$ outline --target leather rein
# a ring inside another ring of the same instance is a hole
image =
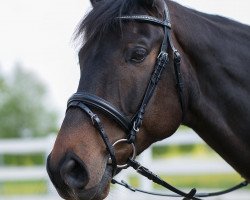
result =
[[[178,91],[180,105],[182,110],[182,118],[184,118],[185,108],[183,89],[183,83],[180,71],[180,63],[181,59],[180,55],[173,45],[170,35],[171,26],[169,13],[166,3],[165,6],[163,20],[150,16],[144,15],[121,16],[116,18],[121,21],[136,21],[144,23],[149,23],[163,27],[164,31],[164,36],[159,55],[158,55],[155,66],[142,101],[138,110],[132,119],[130,119],[118,110],[109,102],[93,94],[85,92],[76,92],[68,101],[67,110],[72,107],[76,107],[80,109],[90,117],[93,125],[97,130],[103,141],[110,156],[107,164],[112,165],[112,174],[115,175],[117,169],[123,169],[128,167],[132,167],[140,174],[171,191],[177,195],[169,194],[164,194],[149,192],[134,188],[123,181],[119,182],[112,178],[112,183],[121,185],[132,191],[136,191],[153,195],[176,197],[184,197],[184,199],[191,199],[198,200],[202,197],[208,197],[221,195],[230,192],[248,185],[247,180],[231,188],[220,192],[210,193],[196,193],[196,189],[192,189],[189,193],[184,192],[174,187],[146,168],[136,161],[135,162],[136,153],[135,140],[141,126],[146,108],[154,92],[163,71],[167,66],[169,59],[167,51],[169,47],[172,48],[174,60],[174,67],[177,91]],[[124,129],[127,134],[127,139],[121,139],[112,144],[111,143],[104,129],[100,118],[89,108],[94,108],[99,110],[114,120]],[[120,143],[126,143],[131,144],[133,151],[133,155],[128,160],[126,164],[118,165],[116,160],[114,147]]]

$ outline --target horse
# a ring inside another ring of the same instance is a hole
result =
[[[167,0],[91,0],[93,8],[81,22],[77,30],[76,37],[83,42],[78,54],[81,74],[77,91],[69,100],[66,114],[52,150],[47,161],[47,170],[51,180],[61,197],[65,199],[96,200],[104,199],[108,195],[112,178],[124,168],[128,167],[128,163],[152,144],[171,136],[181,124],[185,125],[191,128],[245,179],[250,181],[250,59],[250,27],[235,21],[220,16],[207,14],[185,7],[173,1]]]

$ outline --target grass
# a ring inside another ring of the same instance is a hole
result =
[[[47,189],[47,185],[46,181],[45,181],[39,180],[41,181],[13,181],[1,182],[0,185],[0,194],[4,196],[9,195],[38,195],[45,194],[48,192]]]
[[[44,180],[25,180],[21,181],[10,181],[0,182],[0,196],[21,195],[39,195],[46,194],[48,191],[47,182]],[[39,166],[44,165],[44,155],[41,153],[32,153],[28,154],[2,154],[0,158],[1,164],[0,162],[0,166],[8,167],[9,166]]]
[[[211,174],[191,175],[173,175],[169,176],[167,175],[163,175],[160,177],[164,179],[164,180],[178,188],[185,188],[212,189],[226,189],[235,185],[243,181],[241,177],[239,175],[231,173],[227,173],[229,174]],[[132,186],[136,187],[140,187],[139,179],[138,176],[132,176],[129,178],[129,182]],[[154,183],[153,188],[161,190],[164,189],[164,188]],[[247,186],[246,189],[250,189],[250,186]]]
[[[200,175],[182,175],[162,176],[163,179],[176,186],[176,187],[185,188],[193,188],[195,187],[200,188],[211,189],[215,188],[224,189],[231,187],[243,181],[241,177],[239,175],[235,174],[204,174]],[[155,189],[160,189],[161,186],[155,185],[154,186]]]
[[[152,150],[152,155],[153,159],[161,159],[177,157],[183,156],[200,157],[200,156],[204,157],[216,157],[217,155],[208,145],[204,144],[184,144],[180,145],[162,145],[154,146]],[[190,128],[184,127],[186,126],[182,126],[178,129],[184,130],[188,130]]]
[[[34,154],[3,154],[1,158],[2,161],[5,166],[28,166],[39,165],[43,165],[44,163],[44,155],[41,153],[36,153]]]
[[[198,144],[192,145],[186,144],[188,145],[176,145],[166,146],[168,145],[157,146],[153,147],[152,154],[153,159],[164,159],[178,157],[189,156],[193,158],[198,157],[205,157],[209,158],[214,157],[218,157],[218,155],[208,146],[204,144]]]

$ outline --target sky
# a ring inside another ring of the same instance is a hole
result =
[[[49,99],[52,107],[56,109],[62,119],[64,114],[67,100],[77,89],[79,78],[79,67],[77,57],[77,50],[76,46],[72,40],[73,33],[78,23],[91,8],[91,6],[88,0],[43,0],[39,1],[35,0],[0,0],[0,73],[10,73],[15,63],[20,63],[26,69],[36,74],[40,80],[42,80],[48,88]],[[250,0],[175,0],[183,5],[206,13],[222,15],[241,22],[250,25]]]

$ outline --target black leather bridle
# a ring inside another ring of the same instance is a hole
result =
[[[171,27],[169,15],[168,10],[166,5],[163,20],[150,16],[144,15],[123,16],[117,17],[117,20],[124,21],[135,21],[154,24],[163,27],[164,31],[164,36],[159,55],[157,57],[156,63],[142,101],[138,110],[132,119],[130,119],[121,112],[115,108],[112,104],[98,96],[85,92],[78,92],[73,95],[68,101],[67,109],[73,107],[77,107],[79,108],[89,115],[94,125],[98,130],[106,146],[111,158],[113,167],[115,170],[117,162],[115,158],[113,145],[111,145],[107,136],[103,128],[100,120],[98,116],[92,112],[90,108],[95,108],[99,110],[107,115],[116,121],[125,131],[127,135],[126,142],[132,145],[135,150],[134,143],[136,139],[136,136],[142,124],[143,118],[147,105],[151,98],[160,79],[161,75],[163,71],[167,66],[169,60],[167,51],[169,46],[171,47],[174,53],[174,62],[177,86],[182,110],[184,114],[184,110],[183,85],[180,72],[180,56],[178,52],[174,47],[170,38],[170,31]]]
[[[205,197],[219,195],[235,190],[247,185],[247,180],[238,185],[228,190],[217,193],[196,194],[196,189],[192,189],[189,193],[186,193],[177,189],[161,179],[156,175],[135,161],[136,153],[136,148],[134,144],[138,133],[142,124],[145,110],[150,100],[154,93],[155,89],[163,71],[167,66],[169,59],[168,51],[169,46],[173,52],[174,60],[174,67],[176,82],[180,105],[182,110],[182,118],[184,118],[185,110],[185,106],[183,90],[183,83],[180,71],[180,55],[173,45],[170,35],[171,26],[168,8],[166,4],[165,5],[163,20],[157,18],[152,16],[144,15],[121,16],[116,18],[117,20],[124,21],[135,21],[145,23],[149,23],[163,27],[164,32],[164,36],[159,55],[158,55],[155,66],[142,101],[138,110],[132,119],[130,119],[117,109],[109,102],[93,94],[85,92],[76,92],[68,101],[67,110],[72,107],[77,107],[87,114],[98,131],[105,145],[110,157],[108,164],[112,165],[113,175],[115,175],[117,168],[125,168],[129,166],[133,167],[137,172],[177,194],[177,197],[185,197],[185,199],[200,199],[197,197]],[[95,108],[113,119],[124,129],[127,135],[127,139],[121,139],[112,144],[111,143],[106,133],[98,116],[92,112],[91,108]],[[119,143],[123,143],[124,142],[131,144],[133,149],[133,154],[131,158],[129,158],[127,163],[123,165],[118,165],[116,160],[114,147]],[[146,192],[134,188],[123,182],[119,182],[113,179],[111,183],[117,183],[133,191]],[[155,193],[145,192],[149,194],[159,195]],[[159,194],[162,196],[176,196],[174,195],[165,195]]]

